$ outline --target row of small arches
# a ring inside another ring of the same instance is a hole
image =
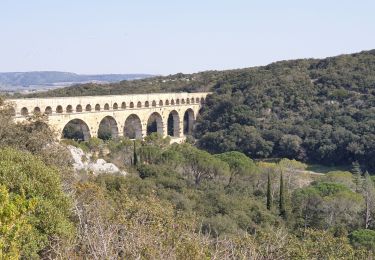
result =
[[[196,99],[192,98],[184,99],[177,99],[174,102],[173,98],[169,103],[169,99],[165,101],[165,105],[176,105],[185,104],[204,103],[204,98],[197,98]],[[87,112],[94,111],[101,111],[101,107],[100,104],[96,104],[93,109],[90,103],[83,108],[80,104],[75,107],[75,112],[81,112],[85,111]],[[120,107],[118,103],[113,103],[112,108],[113,110],[124,109],[128,108],[126,102],[122,102]],[[143,107],[142,102],[138,101],[136,105],[136,108],[149,107],[150,107],[150,102],[146,100]],[[29,113],[28,109],[24,106],[19,113],[24,116],[28,115]],[[44,113],[48,115],[48,114],[52,114],[53,110],[51,106],[46,106]],[[65,110],[66,113],[73,113],[74,111],[72,105],[68,105]],[[63,107],[60,105],[58,105],[55,110],[56,113],[63,113]],[[40,107],[35,107],[32,112],[35,114],[39,114],[42,113]],[[107,102],[102,109],[106,110],[110,110],[110,106]],[[155,100],[151,102],[151,107],[156,107],[157,103]],[[129,108],[135,108],[135,106],[134,102],[130,102]],[[164,105],[163,99],[158,102],[159,107]]]

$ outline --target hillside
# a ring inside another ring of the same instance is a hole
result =
[[[329,165],[334,164],[350,164],[355,161],[359,161],[365,169],[375,172],[375,100],[375,50],[323,59],[305,59],[276,62],[266,66],[226,71],[211,71],[185,75],[181,74],[104,85],[90,84],[75,86],[32,95],[29,97],[95,95],[182,91],[192,92],[197,91],[214,91],[204,108],[196,134],[202,148],[215,153],[233,150],[239,150],[254,158],[277,157],[297,158],[301,160]]]
[[[83,75],[72,73],[67,72],[51,71],[37,71],[33,72],[12,72],[0,73],[0,89],[9,91],[12,90],[26,89],[31,88],[35,89],[42,88],[46,86],[51,87],[55,85],[62,86],[70,85],[80,83],[85,83],[94,81],[103,82],[101,83],[118,82],[124,80],[128,80],[139,79],[147,77],[150,77],[150,75],[144,74],[110,74],[88,75]]]

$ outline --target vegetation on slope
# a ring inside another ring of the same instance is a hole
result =
[[[181,74],[107,85],[86,84],[32,95],[33,96],[70,96],[120,94],[179,91],[213,91],[203,111],[196,134],[200,147],[215,153],[235,150],[240,151],[253,158],[280,157],[296,158],[300,160],[328,165],[348,165],[357,161],[361,164],[364,170],[375,171],[375,95],[375,50],[323,59],[310,59],[276,62],[267,66],[227,71],[211,71],[187,75]]]

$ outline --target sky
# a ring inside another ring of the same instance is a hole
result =
[[[21,71],[66,71],[84,74],[107,73],[143,73],[167,75],[180,72],[190,73],[208,70],[219,70],[240,68],[264,65],[280,60],[300,58],[318,58],[375,49],[375,0],[281,0],[173,0],[52,0],[0,0],[0,72]]]

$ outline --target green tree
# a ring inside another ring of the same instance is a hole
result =
[[[28,153],[18,151],[10,148],[0,149],[0,185],[9,191],[9,196],[16,204],[14,209],[14,213],[20,215],[20,220],[25,221],[22,225],[26,225],[31,232],[25,231],[28,238],[21,242],[20,254],[22,258],[37,258],[39,253],[43,250],[47,250],[51,238],[70,239],[74,234],[74,227],[70,219],[71,211],[69,198],[64,194],[62,189],[59,174],[55,169],[46,166],[42,161]],[[7,196],[3,189],[3,197],[5,202]],[[33,203],[33,208],[27,205],[28,201]],[[27,212],[27,218],[21,217]],[[8,206],[5,210],[11,210]],[[7,248],[12,245],[4,245]],[[14,215],[9,216],[14,219]],[[22,208],[18,208],[23,204]]]
[[[362,193],[365,199],[365,222],[365,229],[370,228],[368,227],[372,224],[375,211],[375,189],[374,184],[370,176],[366,170],[364,177],[363,184]]]
[[[267,178],[267,203],[266,201],[267,208],[268,210],[272,210],[272,203],[273,205],[272,198],[272,187],[270,173],[268,173]]]
[[[248,176],[252,174],[256,171],[256,167],[251,159],[244,154],[240,152],[234,151],[230,151],[232,152],[228,152],[220,154],[215,155],[215,157],[227,163],[228,163],[230,170],[230,176],[228,185],[230,185],[237,176]]]
[[[286,205],[284,204],[286,203],[285,198],[285,191],[283,178],[283,174],[281,171],[280,175],[280,179],[279,194],[279,213],[282,218],[287,219]]]
[[[372,251],[373,252],[375,252],[375,232],[374,230],[364,229],[360,229],[352,232],[349,237],[352,244],[357,247],[362,247]]]
[[[354,182],[356,186],[356,192],[360,192],[360,191],[362,184],[361,185],[362,179],[362,171],[359,163],[357,162],[359,161],[356,161],[352,163],[352,170]]]

